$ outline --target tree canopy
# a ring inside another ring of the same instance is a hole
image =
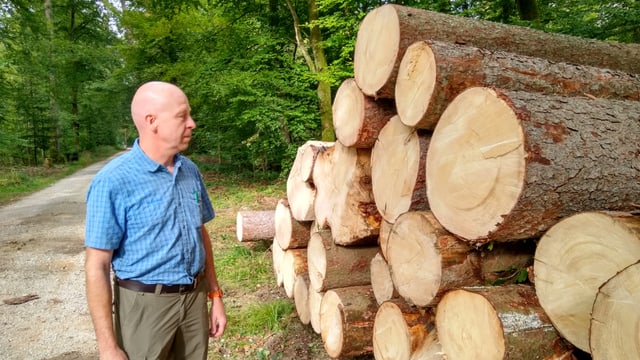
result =
[[[0,162],[4,165],[22,164],[41,165],[47,158],[55,163],[72,160],[81,153],[104,145],[124,147],[131,144],[136,135],[129,113],[131,95],[139,85],[150,80],[169,81],[182,87],[189,97],[198,128],[189,151],[204,155],[223,170],[284,173],[291,164],[298,146],[310,139],[334,140],[331,119],[331,100],[341,82],[353,74],[353,52],[359,23],[369,11],[386,3],[402,5],[601,40],[640,43],[640,3],[633,0],[606,2],[591,0],[461,0],[367,1],[345,0],[245,0],[239,1],[205,0],[122,0],[118,1],[66,0],[0,0]]]

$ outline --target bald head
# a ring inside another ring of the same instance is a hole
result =
[[[192,132],[195,127],[195,122],[191,117],[189,103],[187,97],[180,88],[170,83],[156,81],[146,83],[139,87],[132,100],[131,107],[132,118],[139,134],[139,143],[144,152],[156,161],[166,164],[170,164],[175,154],[186,149],[191,139]]]
[[[186,97],[180,88],[172,84],[159,81],[148,82],[139,87],[132,100],[131,109],[132,118],[136,127],[141,132],[146,117],[151,116],[157,116],[158,113],[164,111],[168,100],[177,97],[181,98]]]

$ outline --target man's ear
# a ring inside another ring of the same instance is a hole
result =
[[[145,122],[150,129],[155,132],[157,129],[156,117],[155,116],[151,114],[147,114],[145,117]]]

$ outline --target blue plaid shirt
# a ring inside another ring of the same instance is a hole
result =
[[[162,284],[171,285],[192,283],[196,275],[204,269],[205,254],[202,242],[201,229],[206,222],[214,218],[214,212],[199,170],[193,162],[180,154],[176,155],[173,174],[165,167],[146,156],[136,141],[131,150],[111,161],[96,174],[90,186],[87,196],[85,246],[98,249],[113,250],[112,266],[117,278],[137,280],[149,284]]]

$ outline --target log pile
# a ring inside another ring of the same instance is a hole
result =
[[[640,325],[640,292],[637,285],[640,268],[640,108],[640,46],[616,44],[569,37],[387,4],[371,11],[359,26],[354,57],[354,78],[346,79],[336,94],[333,111],[337,142],[309,141],[300,147],[287,181],[287,199],[282,199],[275,212],[276,229],[272,249],[276,281],[294,301],[301,321],[321,335],[326,351],[332,359],[371,354],[377,359],[571,359],[576,351],[598,359],[640,358],[636,330]]]

